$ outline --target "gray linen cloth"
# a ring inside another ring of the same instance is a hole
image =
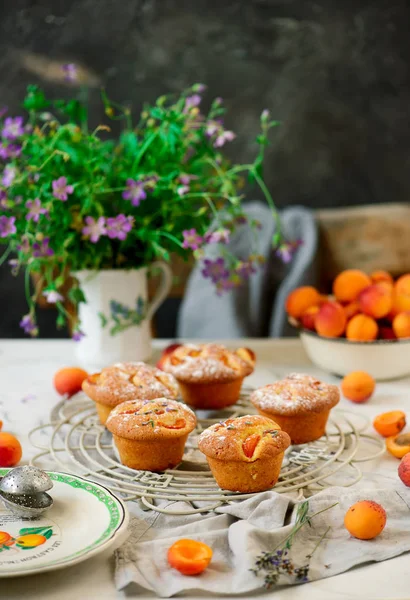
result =
[[[115,587],[137,594],[150,589],[159,597],[167,598],[183,592],[195,593],[200,590],[219,597],[225,594],[242,594],[263,590],[263,577],[252,573],[256,558],[261,552],[273,550],[280,545],[292,529],[298,503],[286,496],[270,491],[253,496],[245,501],[222,506],[212,515],[172,516],[149,513],[132,520],[130,538],[116,553]],[[309,499],[309,516],[336,503],[337,505],[312,519],[312,527],[306,524],[295,537],[290,554],[294,567],[309,565],[308,577],[310,581],[333,576],[363,563],[385,560],[410,550],[410,490],[401,485],[380,489],[370,483],[368,487],[357,489],[330,487]],[[344,514],[352,504],[366,498],[382,504],[387,514],[387,526],[375,540],[363,541],[351,537],[344,527]],[[199,576],[188,577],[169,567],[167,560],[167,551],[171,544],[182,538],[189,538],[207,543],[213,550],[213,559],[209,567]],[[296,581],[294,576],[281,575],[279,585],[292,585]],[[184,510],[184,502],[171,506],[175,510]],[[310,559],[309,555],[325,533],[325,536]]]
[[[282,229],[285,236],[289,241],[302,240],[302,244],[296,252],[291,263],[285,265],[273,250],[271,243],[275,228],[275,224],[271,211],[263,204],[256,202],[248,205],[244,211],[250,219],[256,219],[264,225],[258,233],[258,250],[266,258],[266,265],[250,278],[244,285],[218,297],[213,284],[202,276],[200,264],[195,267],[190,277],[179,314],[177,330],[178,336],[184,338],[219,339],[232,339],[244,337],[278,337],[291,335],[296,333],[288,324],[284,309],[284,303],[289,292],[296,287],[307,284],[316,285],[317,279],[318,227],[312,212],[304,207],[294,207],[282,210],[280,214]],[[228,246],[229,251],[242,260],[250,255],[255,233],[247,226],[239,228],[234,234]],[[215,258],[219,251],[217,247],[211,245],[207,252],[207,258]]]

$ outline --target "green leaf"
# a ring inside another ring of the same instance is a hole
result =
[[[101,312],[99,312],[98,315],[100,319],[101,327],[104,328],[105,328],[108,323],[108,320],[106,316]]]
[[[50,539],[48,538],[52,537],[53,533],[52,529],[48,529],[43,535],[46,539]]]
[[[41,526],[43,527],[26,528],[20,529],[19,533],[19,537],[20,536],[32,534],[40,534],[42,531],[50,529],[50,526]]]
[[[44,93],[38,86],[34,85],[30,85],[27,89],[27,94],[23,102],[23,107],[28,111],[38,111],[46,109],[50,106],[50,102],[46,98]]]
[[[127,152],[133,155],[137,152],[138,146],[138,139],[135,133],[131,131],[126,131],[121,134],[120,138],[120,142],[124,147]]]
[[[82,290],[78,287],[72,287],[68,293],[68,297],[74,304],[78,304],[82,302],[86,302],[86,299],[84,294]]]

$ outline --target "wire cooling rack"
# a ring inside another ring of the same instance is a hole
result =
[[[252,390],[245,388],[237,404],[225,410],[211,412],[197,411],[197,427],[188,438],[183,461],[177,468],[160,473],[137,471],[123,466],[120,462],[110,433],[99,423],[94,404],[82,393],[69,400],[62,400],[52,412],[50,422],[33,429],[30,434],[31,443],[39,450],[30,463],[39,467],[74,472],[106,485],[119,494],[127,501],[137,501],[143,509],[170,514],[187,514],[209,512],[223,504],[247,498],[253,495],[231,492],[219,489],[209,469],[205,458],[197,448],[197,436],[209,426],[224,419],[254,413],[254,408],[249,402],[249,394]],[[332,485],[351,486],[361,478],[360,463],[374,459],[384,452],[383,443],[362,432],[368,425],[367,421],[353,413],[333,409],[325,436],[314,442],[298,446],[291,446],[286,452],[279,480],[274,489],[278,493],[298,492],[308,496]],[[171,506],[178,501],[186,502],[186,509],[175,511]]]

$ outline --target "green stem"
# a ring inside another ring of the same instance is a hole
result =
[[[269,552],[273,552],[279,548],[285,545],[287,541],[293,538],[298,532],[306,523],[307,522],[315,517],[320,514],[330,509],[339,504],[337,501],[336,503],[317,512],[310,516],[306,516],[306,518],[296,527],[292,530],[292,531],[286,538]]]
[[[279,214],[276,208],[272,197],[266,185],[263,180],[256,171],[257,170],[252,169],[252,174],[264,194],[267,201],[272,211],[276,226],[276,234],[278,238],[282,236]]]
[[[328,527],[315,546],[313,550],[308,556],[309,560],[311,558],[323,540],[331,528],[329,525]]]
[[[132,171],[130,172],[134,173],[136,168],[139,164],[143,156],[149,147],[153,142],[159,134],[159,130],[157,130],[154,134],[149,137],[144,144],[138,154],[132,166]]]
[[[72,321],[73,319],[72,315],[70,315],[61,302],[56,302],[56,306],[59,310],[61,312],[65,315],[68,320]]]
[[[99,191],[93,191],[94,196],[95,195],[98,195],[110,193],[120,191],[125,191],[126,189],[126,187],[119,187],[117,188],[112,188],[106,189]]]
[[[0,258],[0,266],[4,263],[10,254],[12,250],[12,247],[10,243],[9,245]]]
[[[30,309],[31,311],[33,307],[33,300],[30,291],[30,269],[29,265],[27,265],[25,273],[25,294],[28,305]]]
[[[168,238],[178,245],[179,247],[183,248],[183,246],[181,242],[176,237],[169,233],[164,231],[159,231],[157,232],[159,236],[167,237]]]

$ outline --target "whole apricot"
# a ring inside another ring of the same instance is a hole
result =
[[[373,422],[373,425],[377,432],[384,437],[389,437],[397,435],[406,425],[406,416],[404,412],[398,410],[396,411],[391,411],[377,415]]]
[[[392,326],[394,333],[397,338],[410,338],[410,312],[401,312],[394,317],[392,324]]]
[[[344,306],[344,310],[347,318],[349,320],[355,316],[356,315],[360,313],[360,306],[358,301],[354,300]]]
[[[367,540],[377,537],[383,530],[386,524],[387,516],[383,507],[379,504],[370,500],[364,500],[356,503],[351,506],[346,513],[344,519],[344,523],[345,527],[352,536],[358,539]]]
[[[288,315],[298,320],[304,312],[309,308],[320,303],[321,301],[321,296],[315,288],[311,286],[302,286],[292,291],[288,296],[285,304],[285,308]]]
[[[388,340],[395,340],[397,339],[392,327],[384,326],[380,326],[379,329],[379,335],[381,339]]]
[[[399,294],[403,294],[409,296],[410,296],[410,274],[404,274],[396,280],[395,285],[394,283],[395,291]]]
[[[408,454],[404,455],[400,462],[398,469],[398,473],[401,480],[407,487],[410,487],[410,453],[406,453]]]
[[[76,367],[66,367],[57,371],[54,377],[53,383],[56,390],[60,395],[66,395],[70,397],[82,390],[82,382],[88,377],[88,373],[83,369]]]
[[[358,403],[363,403],[370,399],[375,389],[375,381],[371,375],[363,371],[356,371],[348,374],[344,377],[341,383],[341,389],[344,396],[353,402]]]
[[[333,292],[337,300],[341,302],[350,302],[356,299],[362,290],[371,285],[372,281],[365,273],[357,269],[350,269],[341,272],[334,281],[333,286]]]
[[[301,315],[300,320],[301,326],[306,329],[314,331],[315,329],[315,318],[317,314],[319,311],[319,306],[316,305],[309,308]]]
[[[402,293],[398,293],[396,289],[394,289],[392,297],[392,307],[391,311],[388,316],[392,320],[395,316],[401,312],[405,312],[410,311],[410,295]]]
[[[377,284],[373,284],[361,291],[358,298],[361,312],[376,319],[382,318],[389,314],[393,306],[393,300],[392,291],[384,286],[383,283]]]
[[[15,436],[9,433],[4,432],[0,432],[0,467],[13,467],[18,464],[21,459],[22,455],[22,448],[20,443]]]
[[[376,271],[371,272],[370,277],[373,283],[383,282],[387,282],[393,285],[394,281],[392,275],[386,271],[384,270],[376,270]]]
[[[352,341],[371,341],[376,339],[378,334],[378,326],[375,320],[371,317],[361,314],[356,315],[348,322],[346,330],[346,338]]]
[[[346,315],[342,305],[337,302],[326,302],[321,305],[315,319],[315,329],[319,335],[327,337],[339,337],[344,333],[347,321]]]
[[[410,452],[410,433],[403,433],[405,434],[400,434],[389,437],[386,440],[386,448],[388,452],[397,458],[401,458]]]

